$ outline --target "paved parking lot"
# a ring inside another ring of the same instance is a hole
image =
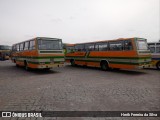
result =
[[[153,69],[146,69],[134,71],[121,70],[107,71],[102,71],[97,68],[79,67],[72,67],[69,65],[59,68],[55,68],[49,71],[38,70],[26,71],[22,68],[17,68],[14,64],[9,61],[0,61],[0,110],[7,111],[17,111],[15,110],[22,111],[38,110],[59,111],[118,111],[160,111],[160,71]],[[107,120],[111,120],[112,118],[78,118],[76,119],[93,120],[98,119]],[[122,120],[133,119],[137,120],[141,118],[124,118]],[[53,118],[56,119],[65,119],[63,118]],[[115,120],[123,118],[115,118],[114,119]],[[154,119],[156,118],[145,118],[148,119]],[[72,118],[64,118],[69,120]],[[52,118],[45,118],[48,119],[54,119]]]

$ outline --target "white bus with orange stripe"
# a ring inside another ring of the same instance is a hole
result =
[[[156,68],[160,70],[160,41],[158,42],[154,42],[148,43],[149,48],[150,48],[152,60],[152,62],[151,62],[153,66],[154,66],[158,67]]]
[[[26,70],[30,69],[31,68],[45,69],[49,69],[58,66],[63,66],[65,60],[64,59],[64,55],[62,47],[62,40],[57,38],[39,37],[37,37],[30,40],[24,41],[13,45],[12,48],[11,60],[17,65],[15,66],[24,66]]]

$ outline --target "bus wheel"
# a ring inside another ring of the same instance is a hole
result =
[[[106,61],[102,61],[101,64],[101,69],[105,71],[110,69],[109,68],[107,61],[106,63]]]
[[[18,63],[17,65],[15,58],[14,60],[14,63],[16,63],[16,67],[19,67]]]
[[[2,58],[3,62],[5,60],[5,56],[3,56]]]
[[[24,64],[25,66],[25,70],[29,71],[27,70],[29,70],[28,64],[25,60]]]
[[[160,60],[156,65],[157,69],[160,70]]]
[[[48,71],[52,68],[45,68],[42,70]]]
[[[70,61],[71,65],[71,66],[75,66],[75,61],[73,60]]]
[[[17,65],[16,63],[16,67],[19,67],[18,63]]]

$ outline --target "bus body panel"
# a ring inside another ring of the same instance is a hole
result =
[[[129,40],[132,40],[133,49],[128,51],[123,50],[119,51],[84,51],[79,51],[68,53],[66,55],[66,62],[71,62],[71,60],[74,60],[76,65],[83,65],[88,66],[101,67],[101,61],[106,61],[108,62],[108,66],[112,68],[132,69],[136,69],[150,66],[151,58],[150,53],[139,53],[139,52],[136,48],[136,46],[135,39],[133,38]],[[122,41],[121,39],[120,41]],[[96,45],[96,42],[95,43]]]

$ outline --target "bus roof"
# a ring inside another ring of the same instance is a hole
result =
[[[4,46],[11,47],[9,45],[0,45],[0,46]]]
[[[155,41],[157,42],[147,42],[150,43],[160,43],[160,41]]]
[[[57,40],[58,39],[59,40],[61,38],[57,38],[45,37],[37,37],[33,39],[48,39]]]
[[[18,44],[32,40],[37,39],[46,39],[50,40],[48,39],[57,40],[62,40],[58,38],[45,37],[36,37],[28,40],[24,40],[24,41],[13,44],[12,46]]]
[[[80,44],[87,44],[92,43],[105,42],[113,41],[122,40],[135,39],[146,39],[144,38],[132,37],[134,38],[121,38],[110,40],[101,40],[97,41],[99,40],[92,42],[77,43],[73,44],[73,45]]]
[[[76,44],[66,44],[66,46],[71,47],[75,45]]]

